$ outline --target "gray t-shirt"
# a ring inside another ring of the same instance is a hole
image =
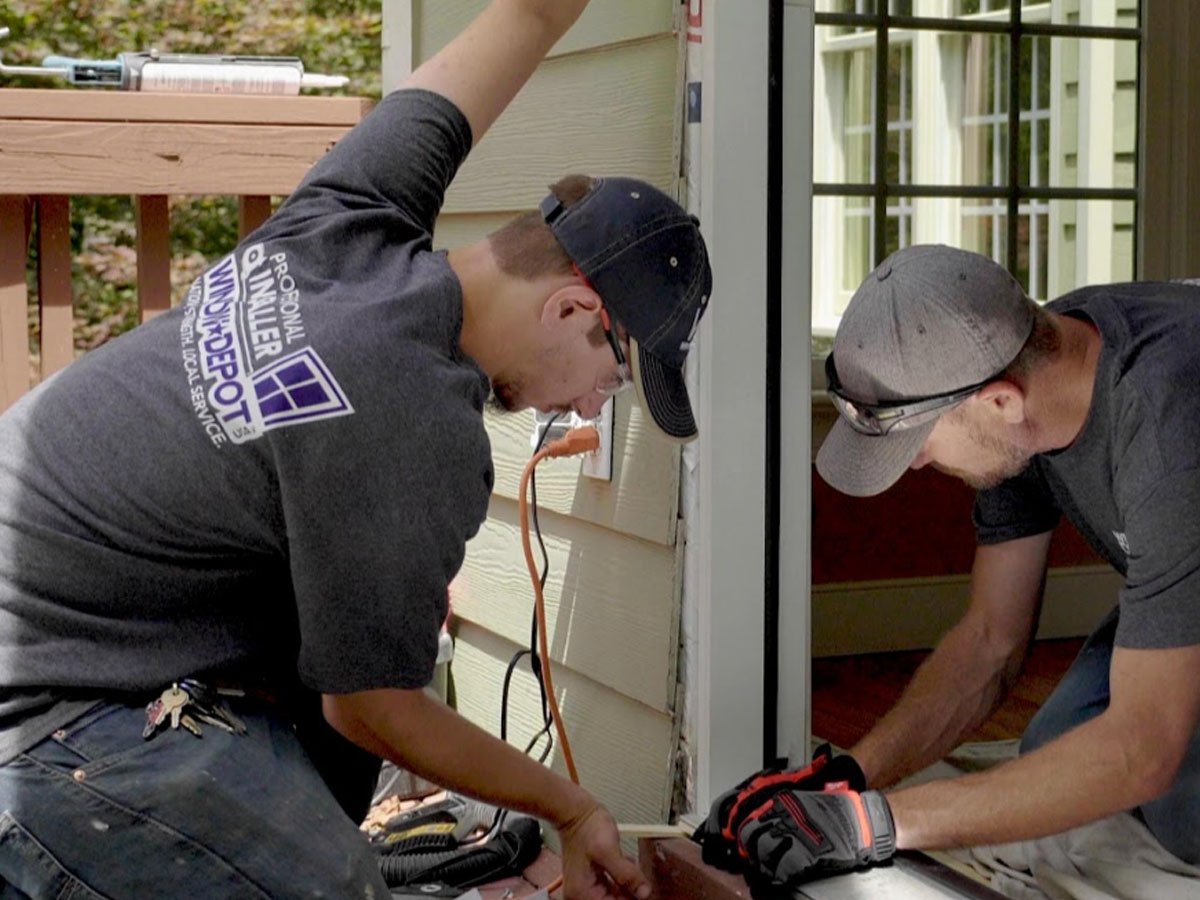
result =
[[[295,680],[320,693],[420,687],[431,679],[449,582],[461,565],[465,544],[484,520],[494,475],[481,412],[490,387],[485,373],[460,351],[462,290],[443,253],[431,251],[431,232],[447,186],[473,144],[468,122],[451,103],[428,91],[394,92],[316,165],[274,217],[196,281],[181,306],[88,354],[19,401],[0,422],[0,761],[31,745],[102,695],[156,690],[184,676],[217,670],[272,680]]]
[[[1048,305],[1052,311],[1091,320],[1103,338],[1089,415],[1079,436],[1068,448],[1036,456],[1025,473],[977,496],[974,514],[979,543],[989,544],[1049,531],[1064,513],[1097,552],[1125,577],[1115,644],[1130,648],[1160,648],[1200,644],[1200,351],[1200,287],[1180,284],[1133,283],[1080,289]]]

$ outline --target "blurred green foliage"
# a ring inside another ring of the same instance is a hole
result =
[[[36,65],[49,54],[110,60],[122,52],[158,49],[164,52],[299,56],[308,72],[349,76],[350,84],[336,93],[380,98],[382,0],[275,0],[257,3],[246,0],[144,0],[134,3],[111,0],[0,0],[0,24],[13,33],[0,43],[0,56],[7,64]],[[77,351],[88,349],[137,324],[133,205],[130,197],[73,197],[71,227]],[[176,303],[205,265],[236,245],[237,219],[236,197],[171,197],[172,286]],[[59,80],[28,77],[2,79],[0,86],[96,90],[73,87]],[[29,273],[31,329],[36,346],[36,240],[31,243]]]

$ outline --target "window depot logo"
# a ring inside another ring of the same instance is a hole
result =
[[[229,255],[205,272],[192,286],[186,301],[180,329],[181,351],[193,410],[213,445],[219,446],[228,441],[237,444],[259,438],[272,429],[354,413],[352,406],[314,348],[308,346],[303,322],[301,297],[284,252],[267,255],[261,243]]]

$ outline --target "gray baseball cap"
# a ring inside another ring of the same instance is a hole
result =
[[[941,245],[916,245],[893,253],[866,277],[843,314],[834,342],[830,369],[841,397],[864,407],[911,404],[981,385],[995,378],[1017,357],[1033,329],[1035,306],[1009,272],[985,256]],[[947,404],[935,413],[899,423],[884,434],[865,434],[851,426],[843,411],[817,454],[817,468],[823,478],[842,493],[867,497],[885,490],[900,478],[921,449]]]

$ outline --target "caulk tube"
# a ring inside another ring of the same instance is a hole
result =
[[[138,53],[120,54],[125,68],[124,88],[146,92],[227,94],[294,95],[299,94],[304,68],[299,61],[286,58],[267,62],[264,58],[220,56],[208,58],[198,55],[161,56]]]

